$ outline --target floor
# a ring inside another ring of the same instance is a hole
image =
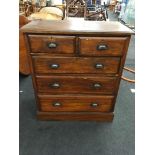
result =
[[[134,100],[135,94],[130,90],[134,90],[135,85],[122,80],[121,83],[117,99],[115,113],[115,117],[112,123],[87,122],[83,122],[77,121],[78,122],[71,121],[67,121],[63,122],[59,121],[38,121],[35,116],[36,112],[35,100],[33,91],[31,78],[30,76],[26,77],[20,75],[20,96],[19,100],[20,106],[19,105],[20,123],[20,155],[134,155],[135,149],[135,143],[134,145],[135,137],[135,122],[134,117],[135,113],[134,108]],[[135,50],[134,46],[136,37],[132,36],[129,48],[126,62],[126,66],[133,68],[135,63],[134,58],[134,52]],[[134,76],[124,71],[124,75],[134,78]],[[116,19],[112,13],[108,16],[110,17]]]

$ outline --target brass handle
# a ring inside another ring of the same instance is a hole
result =
[[[62,105],[60,102],[55,102],[51,104],[55,107],[58,107]]]
[[[94,85],[93,83],[93,87],[96,89],[98,89],[102,87],[103,86],[99,83],[95,83]]]
[[[98,69],[100,69],[104,67],[104,65],[102,64],[95,64],[95,68]]]
[[[60,84],[58,83],[53,83],[49,85],[51,88],[60,88]]]
[[[49,42],[51,43],[48,43],[48,48],[56,48],[57,46],[57,44],[53,42]]]
[[[95,107],[99,106],[99,104],[95,102],[91,103],[92,108],[93,107]]]
[[[108,46],[104,44],[100,45],[97,45],[97,50],[107,50],[108,48]]]
[[[60,65],[58,64],[52,64],[51,63],[50,68],[54,69],[58,69]]]

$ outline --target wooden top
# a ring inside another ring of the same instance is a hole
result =
[[[28,33],[43,33],[62,34],[100,34],[102,33],[107,34],[130,35],[135,33],[132,30],[120,23],[115,21],[93,21],[75,20],[65,20],[55,21],[35,20],[26,25],[21,28],[21,31]]]

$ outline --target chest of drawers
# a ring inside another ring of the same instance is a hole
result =
[[[122,72],[130,39],[132,31],[118,22],[106,22],[84,21],[79,23],[75,20],[69,21],[66,20],[62,21],[41,21],[34,21],[28,24],[21,29],[25,37],[27,48],[33,83],[37,105],[37,117],[41,120],[84,120],[107,121],[112,121],[114,116],[114,109]]]

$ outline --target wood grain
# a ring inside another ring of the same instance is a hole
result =
[[[75,37],[73,36],[60,36],[56,35],[58,36],[52,35],[29,35],[30,42],[31,52],[39,52],[37,53],[41,52],[48,53],[61,54],[65,53],[66,54],[70,54],[75,52]],[[55,43],[56,45],[56,47],[54,48],[49,48],[49,44],[51,43]]]
[[[28,61],[27,50],[25,44],[25,42],[23,32],[19,31],[19,72],[24,75],[28,75],[30,74],[30,70]],[[21,15],[19,17],[19,26],[20,28],[26,24],[30,22],[25,16]]]
[[[31,71],[37,104],[37,116],[39,120],[80,120],[103,121],[112,121],[114,116],[113,112],[115,105],[120,82],[131,35],[135,32],[117,22],[112,22],[84,21],[80,23],[74,20],[66,21],[68,20],[60,21],[39,21],[34,21],[25,26],[21,30],[25,36],[27,45],[27,49],[29,57]],[[51,42],[59,45],[52,49],[47,46]],[[108,48],[100,49],[97,47],[100,45],[106,45]],[[98,64],[99,68],[95,68],[96,64]]]
[[[62,113],[58,112],[45,112],[37,111],[37,118],[40,120],[45,120],[49,121],[53,120],[54,122],[54,120],[59,121],[66,121],[70,120],[71,122],[71,120],[78,121],[95,121],[108,122],[112,122],[114,117],[114,114],[112,113],[103,113],[87,112],[63,112],[65,113],[61,112]]]
[[[130,35],[135,33],[130,29],[119,22],[113,21],[105,22],[107,21],[87,21],[81,20],[80,22],[77,20],[67,20],[55,21],[35,20],[37,21],[33,21],[29,24],[25,26],[20,30],[27,33],[42,33],[47,34],[45,33],[60,34],[73,34],[71,35],[79,34],[88,35],[86,34],[96,35],[101,34],[108,35],[108,34],[113,36],[118,35]]]
[[[74,94],[113,94],[115,91],[116,84],[117,82],[117,78],[115,77],[111,77],[93,76],[70,76],[72,75],[65,76],[61,75],[63,76],[36,76],[37,86],[38,91],[39,93],[54,94],[69,94],[67,93]],[[60,87],[58,88],[56,88],[50,86],[56,83],[60,85]],[[99,84],[102,86],[99,88],[94,88],[94,84]]]
[[[111,57],[103,58],[105,57],[99,58],[94,58],[96,57],[91,58],[83,57],[55,57],[37,56],[33,56],[33,60],[34,68],[36,73],[104,73],[104,74],[108,73],[115,74],[118,72],[120,63],[120,58],[118,57]],[[60,66],[56,69],[53,69],[51,66],[54,64],[58,65]],[[96,64],[97,66],[98,64],[103,66],[100,68],[96,68]]]
[[[125,42],[127,39],[127,37],[79,37],[79,41],[80,47],[79,46],[80,51],[80,55],[89,56],[121,56],[123,53],[123,48],[125,44]],[[97,50],[97,46],[99,46],[100,45],[106,45],[108,49],[106,50]]]
[[[40,95],[38,96],[41,108],[41,111],[46,111],[51,112],[49,111],[62,112],[74,112],[72,111],[78,112],[83,111],[88,112],[86,111],[95,112],[110,112],[112,111],[113,103],[113,96],[95,96],[89,95],[85,96],[79,95],[65,95],[67,96],[61,95],[48,95],[50,96],[44,95]],[[58,103],[58,106],[55,106],[56,103]],[[92,106],[95,104],[97,106]]]

